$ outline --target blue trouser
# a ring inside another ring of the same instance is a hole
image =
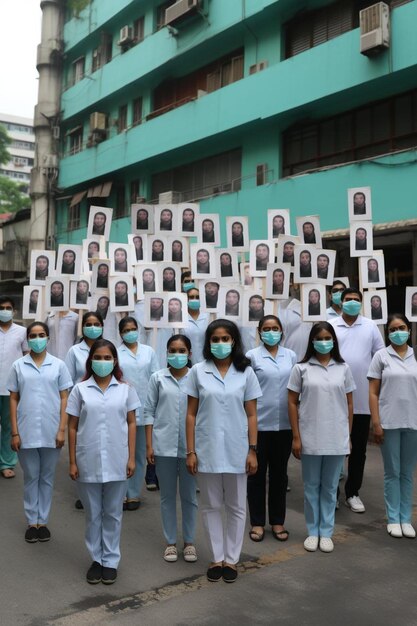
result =
[[[120,541],[123,512],[123,501],[126,491],[126,480],[103,483],[95,483],[77,482],[78,491],[85,510],[86,522],[85,541],[92,560],[97,562],[106,567],[117,569],[120,559]]]
[[[304,485],[304,510],[308,534],[312,536],[331,537],[334,529],[335,509],[337,497],[337,489],[341,470],[342,470],[345,455],[308,455],[302,454],[301,458],[302,466],[302,474]]]
[[[167,544],[176,544],[177,538],[177,525],[176,506],[177,482],[179,482],[179,489],[181,504],[183,537],[184,543],[194,543],[197,509],[196,484],[195,478],[186,470],[186,458],[168,457],[156,456],[155,460],[160,489],[161,513],[163,529],[164,534]]]
[[[49,516],[52,500],[54,478],[56,467],[59,457],[60,449],[54,448],[25,448],[19,450],[18,457],[23,470],[24,484],[24,508],[28,525],[44,525],[48,523]]]
[[[133,476],[128,479],[127,484],[127,491],[126,496],[128,500],[139,500],[141,495],[143,485],[146,471],[146,449],[145,426],[137,426],[136,431],[136,441],[135,456],[136,468]]]
[[[401,428],[399,429],[384,429],[384,442],[381,446],[384,468],[384,496],[388,523],[411,523],[412,517],[413,487],[413,475],[417,461],[417,430]]]
[[[1,428],[0,435],[0,471],[6,469],[13,469],[16,465],[18,460],[17,453],[11,449],[11,434],[10,411],[10,396],[0,396],[0,424]]]

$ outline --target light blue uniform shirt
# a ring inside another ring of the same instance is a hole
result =
[[[341,314],[337,313],[337,311],[331,306],[329,306],[326,310],[326,316],[327,320],[335,319],[336,318],[340,317]]]
[[[18,429],[21,441],[21,448],[55,448],[60,419],[61,398],[59,392],[71,388],[73,384],[65,362],[47,353],[43,362],[38,368],[29,353],[13,363],[8,380],[8,391],[19,393],[19,401],[17,409],[17,419]]]
[[[205,332],[210,320],[209,321],[210,316],[206,313],[200,313],[196,320],[189,315],[186,327],[180,330],[180,333],[187,336],[191,342],[192,350],[191,361],[193,365],[200,362],[204,359],[203,354],[203,349],[205,336]]]
[[[65,363],[73,381],[74,385],[82,380],[86,374],[86,362],[89,355],[90,349],[86,342],[82,339],[81,343],[75,345],[70,348],[65,359]]]
[[[5,331],[0,325],[0,396],[8,396],[9,392],[7,386],[10,370],[14,362],[18,359],[22,357],[24,352],[28,352],[29,350],[26,338],[26,328],[14,323],[12,323],[10,327]]]
[[[67,413],[79,419],[78,425],[76,449],[76,462],[78,469],[80,482],[97,483],[126,480],[127,474],[128,450],[128,435],[127,412],[136,409],[141,404],[135,390],[129,383],[120,383],[113,377],[105,391],[101,390],[93,376],[87,380],[75,385],[69,397],[67,407]]]
[[[153,426],[152,441],[155,456],[186,458],[186,450],[185,424],[188,398],[185,388],[189,376],[189,372],[179,380],[173,377],[169,369],[165,368],[153,374],[149,382],[147,397],[144,410],[144,424]]]
[[[244,402],[262,397],[262,393],[257,379],[251,367],[247,367],[244,372],[239,372],[232,363],[223,379],[213,361],[205,360],[191,369],[185,388],[187,394],[200,400],[196,418],[195,437],[195,446],[198,462],[198,471],[204,473],[245,473],[248,450],[248,420],[244,406]]]
[[[154,350],[149,346],[142,344],[138,344],[138,348],[136,354],[129,349],[124,343],[117,348],[119,365],[123,373],[123,379],[132,385],[135,389],[140,400],[140,405],[136,412],[136,421],[137,425],[144,426],[143,413],[143,408],[146,400],[149,380],[154,373],[159,370],[159,364]]]
[[[253,369],[259,382],[262,392],[262,397],[257,401],[258,431],[276,431],[290,429],[288,410],[288,393],[287,386],[291,371],[297,360],[296,353],[280,345],[275,357],[262,345],[250,351],[245,355],[251,360]]]

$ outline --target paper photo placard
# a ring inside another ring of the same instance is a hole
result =
[[[387,294],[385,289],[380,290],[375,290],[365,291],[363,295],[363,303],[364,315],[374,321],[378,325],[383,325],[387,323],[388,312],[387,311]]]
[[[317,282],[317,264],[312,262],[315,258],[316,246],[312,245],[301,244],[294,246],[294,283],[312,283]]]
[[[262,278],[258,277],[252,277],[250,269],[250,262],[244,262],[239,264],[240,278],[240,284],[246,289],[254,289],[256,290],[261,289],[262,283]]]
[[[168,316],[168,327],[177,328],[185,328],[188,322],[188,307],[187,294],[178,292],[176,293],[165,294],[165,300],[167,304]]]
[[[140,204],[131,204],[131,232],[135,234],[141,234],[145,235],[154,233],[154,205]]]
[[[326,312],[326,288],[324,284],[303,284],[301,287],[301,298],[302,320],[311,322],[324,321],[327,319]]]
[[[133,276],[124,276],[122,277],[119,276],[115,277],[110,277],[109,282],[110,306],[110,312],[128,312],[134,310],[134,301],[133,280]]]
[[[360,257],[359,264],[361,283],[362,288],[373,289],[380,287],[385,289],[385,268],[383,251],[374,251],[373,255],[369,257]]]
[[[154,205],[154,231],[155,235],[172,236],[177,234],[178,221],[177,212],[177,205],[171,204]]]
[[[31,250],[30,269],[30,285],[44,285],[47,278],[55,275],[55,258],[56,256],[55,251],[47,250]]]
[[[359,188],[350,188],[347,190],[348,196],[348,203],[349,221],[357,221],[372,220],[371,187],[361,187]]]
[[[323,282],[323,284],[331,285],[333,282],[336,258],[336,251],[327,249],[315,249],[312,254],[312,263],[316,270],[312,273],[316,276],[317,282]]]
[[[136,280],[137,294],[137,300],[143,300],[147,293],[154,293],[159,291],[159,281],[157,269],[159,264],[155,263],[141,263],[134,266],[134,275]]]
[[[350,224],[350,257],[370,256],[373,252],[373,226],[371,221],[355,221]]]
[[[295,245],[300,245],[301,241],[299,237],[295,236],[279,235],[276,247],[276,263],[290,263],[291,267],[294,268],[294,249]]]
[[[158,235],[152,235],[148,236],[147,247],[147,258],[144,259],[151,262],[165,261],[169,260],[169,253],[167,241],[167,237]]]
[[[220,233],[219,214],[199,214],[197,220],[197,242],[204,244],[212,244],[215,246],[220,246]]]
[[[197,219],[200,213],[200,208],[198,203],[179,203],[177,206],[177,220],[178,218],[177,231],[178,235],[184,237],[194,237],[197,233]]]
[[[110,309],[110,301],[109,290],[100,290],[100,292],[96,292],[91,299],[91,311],[99,312],[102,317],[104,321],[105,320]]]
[[[265,316],[273,313],[273,303],[270,301],[265,299],[261,292],[247,290],[243,292],[243,297],[241,313],[241,322],[243,326],[256,327],[259,325],[259,321]]]
[[[216,278],[215,248],[213,244],[194,243],[190,245],[191,277],[197,279],[203,279]]]
[[[106,241],[104,237],[95,236],[97,237],[82,240],[82,273],[85,275],[92,271],[94,263],[99,259],[103,259],[107,258],[106,251]]]
[[[100,259],[94,264],[93,269],[91,276],[91,289],[93,293],[98,289],[109,289],[109,279],[111,272],[111,263],[109,259]]]
[[[66,244],[59,244],[56,265],[56,270],[55,275],[70,275],[72,279],[78,278],[81,274],[82,262],[82,245]]]
[[[27,285],[23,287],[23,295],[22,318],[30,320],[43,320],[45,316],[43,310],[44,287],[39,285]]]
[[[252,276],[257,277],[265,277],[266,275],[268,263],[275,263],[275,242],[272,240],[252,240],[250,243],[250,271]]]
[[[218,248],[215,253],[216,255],[216,274],[219,280],[222,284],[233,283],[238,283],[239,281],[238,262],[237,253],[238,252],[223,248]]]
[[[290,214],[289,209],[268,209],[267,213],[268,225],[268,239],[277,239],[281,235],[290,235]]]
[[[141,234],[128,234],[128,242],[130,245],[131,255],[131,259],[134,264],[144,261],[148,258],[148,250],[147,246],[148,242],[147,235]]]
[[[407,286],[405,294],[405,315],[409,321],[413,322],[417,322],[417,287]]]
[[[322,249],[322,239],[320,227],[320,221],[318,215],[311,215],[309,216],[301,216],[296,218],[297,234],[300,238],[301,242],[308,245],[314,245]]]
[[[159,292],[154,294],[146,293],[144,300],[144,327],[159,328],[167,327],[168,321],[168,307],[167,302],[169,298],[169,294]]]
[[[177,292],[181,292],[181,267],[179,263],[169,262],[162,263],[158,263],[157,266],[159,286],[159,291]]]
[[[102,207],[90,206],[87,230],[87,238],[93,238],[96,236],[104,236],[105,240],[108,241],[110,237],[111,226],[113,210],[112,208]]]
[[[171,261],[179,263],[181,267],[189,267],[190,260],[189,255],[189,240],[185,237],[167,237],[167,245],[168,261]]]
[[[78,309],[83,310],[89,310],[90,306],[90,287],[91,289],[89,278],[86,276],[80,276],[78,280],[70,282],[70,308]]]
[[[214,313],[218,313],[220,306],[220,285],[218,281],[214,280],[209,280],[205,281],[199,281],[199,288],[201,307],[201,312]]]
[[[69,276],[60,276],[58,277],[48,277],[45,282],[45,311],[69,311],[70,284],[70,280]]]
[[[248,251],[250,243],[248,216],[226,216],[226,226],[227,244],[228,248],[240,252]]]
[[[133,256],[131,246],[130,244],[120,243],[109,243],[109,257],[111,265],[111,275],[133,275]]]
[[[289,291],[291,267],[289,263],[276,263],[272,264],[268,264],[266,280],[266,297],[275,300],[285,300],[289,298]]]
[[[237,285],[232,286],[221,286],[219,292],[219,296],[218,317],[229,319],[236,321],[241,319],[242,313],[243,300],[242,296],[243,292],[242,288]]]

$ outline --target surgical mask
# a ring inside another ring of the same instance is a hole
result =
[[[200,300],[189,300],[188,303],[188,308],[191,310],[195,311],[200,309]]]
[[[186,366],[188,362],[188,358],[189,358],[187,354],[176,353],[174,354],[168,354],[167,359],[169,365],[176,369],[181,369]]]
[[[343,301],[342,308],[343,312],[351,316],[357,316],[359,313],[361,309],[362,303],[354,300],[349,300],[344,302]]]
[[[112,373],[114,366],[114,360],[94,360],[93,358],[92,362],[92,369],[95,374],[100,377],[105,377]]]
[[[321,354],[326,354],[330,353],[334,346],[334,344],[333,340],[314,340],[313,342],[313,346],[316,352],[320,353]]]
[[[99,338],[102,334],[103,330],[101,326],[84,326],[83,329],[83,335],[88,338],[91,339],[95,339]]]
[[[233,345],[230,343],[211,343],[210,346],[211,354],[215,357],[219,359],[224,359],[231,355]]]
[[[12,320],[13,316],[13,312],[12,310],[2,309],[0,311],[0,322],[6,323]]]
[[[397,330],[399,331],[394,331],[388,334],[390,342],[394,344],[399,346],[403,345],[408,341],[409,335],[409,331],[403,331]]]
[[[342,292],[338,291],[340,292],[335,292],[331,294],[331,297],[332,303],[336,305],[336,306],[340,306],[341,302],[341,300]]]
[[[282,335],[282,331],[264,331],[266,332],[261,332],[261,338],[264,344],[268,345],[269,346],[274,346],[280,343]]]
[[[47,337],[35,337],[37,338],[28,339],[28,345],[32,351],[38,354],[43,352],[45,349],[47,345],[48,339]]]
[[[188,292],[192,289],[197,287],[196,286],[195,283],[191,282],[187,283],[184,283],[183,286],[183,291],[187,293]]]
[[[125,343],[132,344],[136,343],[138,339],[139,334],[137,330],[131,330],[122,335],[123,340]]]

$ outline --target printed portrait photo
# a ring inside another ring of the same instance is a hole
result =
[[[387,306],[387,294],[385,289],[377,290],[365,291],[363,294],[363,307],[365,316],[373,320],[376,324],[381,325],[386,324],[388,315]]]
[[[336,255],[336,251],[327,249],[317,249],[312,251],[312,262],[315,267],[313,274],[316,278],[318,282],[331,285],[333,282],[333,278],[335,269]]]
[[[322,241],[319,216],[315,215],[309,216],[302,216],[296,218],[297,231],[297,235],[299,236],[302,243],[311,245],[315,245],[320,248],[322,247]]]
[[[215,249],[214,244],[206,244],[196,243],[190,245],[190,250],[191,272],[192,278],[200,279],[209,278],[215,278],[216,276]]]
[[[374,289],[380,287],[384,289],[386,285],[385,280],[385,268],[383,251],[374,251],[373,255],[369,257],[360,257],[359,264],[361,283],[362,288]]]
[[[227,246],[238,252],[248,251],[250,242],[249,233],[249,225],[247,216],[226,216],[226,224]]]
[[[128,274],[132,275],[133,273],[132,249],[130,244],[113,243],[109,243],[109,257],[111,265],[111,275]]]
[[[69,276],[60,276],[58,277],[47,277],[45,283],[45,311],[69,311],[70,281]]]
[[[371,221],[355,221],[350,224],[350,256],[353,257],[368,256],[372,254],[373,250],[373,226]]]
[[[97,237],[82,240],[82,273],[85,275],[92,271],[95,262],[99,259],[106,259],[106,242],[104,236],[95,236]]]
[[[83,310],[90,310],[90,283],[87,276],[80,276],[79,281],[70,281],[70,308],[78,309]]]
[[[267,268],[266,285],[266,297],[271,299],[284,300],[289,298],[289,290],[291,267],[290,263],[282,263],[280,264],[268,264]]]
[[[183,293],[178,292],[165,297],[165,302],[167,302],[168,314],[168,327],[172,326],[174,328],[184,328],[188,320],[188,310],[187,295]]]
[[[275,242],[271,240],[252,240],[250,243],[250,253],[249,258],[251,275],[255,277],[258,276],[266,276],[267,267],[268,263],[273,263],[275,260]]]
[[[371,187],[364,187],[362,188],[351,188],[347,190],[348,194],[348,203],[349,221],[357,221],[372,220],[371,193]]]
[[[34,320],[42,320],[45,316],[43,312],[43,293],[44,287],[37,285],[27,285],[23,287],[23,294],[22,317],[23,319]]]
[[[219,291],[219,317],[223,318],[223,317],[236,320],[241,318],[242,312],[242,295],[243,291],[241,287],[236,286],[232,287],[222,286]]]
[[[219,214],[200,214],[197,219],[197,241],[204,244],[212,244],[216,246],[220,246],[220,235]]]
[[[276,246],[276,263],[289,263],[293,269],[294,267],[294,249],[295,245],[299,245],[302,243],[299,237],[295,236],[279,235],[278,240]]]
[[[257,292],[251,290],[247,290],[242,293],[241,322],[242,326],[257,327],[261,319],[266,315],[273,314],[273,303],[270,301],[265,299],[261,292]]]
[[[110,309],[111,312],[124,312],[133,311],[135,302],[133,287],[133,276],[126,276],[122,277],[118,276],[119,277],[111,277],[109,281]]]
[[[181,290],[181,268],[179,264],[171,262],[167,262],[163,263],[158,263],[157,266],[159,285],[159,291],[180,292]]]
[[[180,263],[181,267],[189,267],[189,240],[184,237],[167,237],[167,248],[168,256],[167,260],[175,262]]]
[[[242,286],[246,289],[261,289],[262,283],[262,278],[258,277],[252,277],[250,269],[250,262],[244,262],[239,264],[240,281],[239,281]]]
[[[196,230],[197,225],[196,220],[200,214],[199,204],[195,203],[179,203],[177,206],[177,214],[178,218],[177,231],[178,235],[186,237],[196,236],[197,231]]]
[[[82,245],[77,245],[59,244],[58,249],[56,265],[56,275],[69,275],[73,278],[77,278],[80,276],[82,264]]]
[[[137,294],[137,300],[143,300],[146,293],[153,293],[159,290],[159,283],[157,274],[158,264],[156,263],[141,263],[134,266],[134,275],[136,280]]]
[[[407,286],[405,293],[405,316],[410,320],[408,321],[417,322],[417,287]]]
[[[227,283],[239,282],[238,263],[238,255],[236,251],[222,248],[218,248],[215,252],[216,256],[216,275],[222,284]]]
[[[324,284],[303,284],[301,287],[301,298],[302,320],[314,322],[319,321],[326,321],[326,288]]]
[[[45,285],[46,278],[55,275],[55,251],[47,250],[31,250],[30,271],[30,285]]]
[[[199,287],[201,307],[202,312],[214,313],[218,313],[220,305],[219,295],[220,287],[219,281],[202,281],[199,283]]]
[[[152,235],[148,236],[147,245],[147,258],[144,259],[147,261],[153,262],[164,261],[169,260],[169,253],[167,241],[166,237],[158,235]]]
[[[110,301],[109,290],[102,290],[105,292],[98,292],[92,296],[91,303],[91,311],[98,312],[103,318],[104,321],[109,313],[110,305]]]
[[[154,205],[138,204],[131,204],[131,232],[135,234],[141,234],[145,235],[154,233],[154,224],[153,220],[154,214]]]
[[[277,239],[281,235],[290,235],[290,213],[288,209],[268,209],[267,215],[268,233],[268,239]]]
[[[315,261],[316,246],[301,244],[294,247],[294,282],[301,283],[316,282],[317,278],[317,265]]]
[[[113,210],[112,208],[91,206],[89,210],[89,214],[87,230],[87,238],[93,238],[96,236],[104,236],[105,240],[108,241],[110,236],[111,225]]]
[[[157,328],[167,327],[168,321],[168,307],[167,302],[169,298],[169,294],[157,293],[153,294],[145,293],[144,306],[144,327]]]
[[[109,279],[111,272],[111,265],[110,260],[99,260],[94,264],[91,279],[91,288],[93,293],[98,289],[109,289]]]
[[[128,242],[131,247],[130,247],[132,259],[133,264],[143,261],[147,259],[147,235],[139,234],[128,234]]]
[[[169,204],[164,204],[160,205],[154,205],[154,231],[155,235],[159,235],[172,236],[177,234],[177,225],[178,221],[177,214],[177,205]]]

